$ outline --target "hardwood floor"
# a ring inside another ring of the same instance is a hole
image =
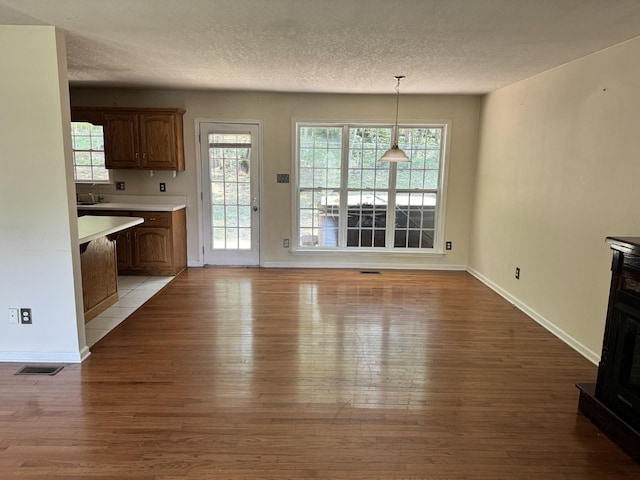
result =
[[[215,269],[188,269],[96,345],[90,358],[81,365],[68,365],[56,376],[13,376],[22,364],[0,364],[0,479],[125,479],[148,480],[209,479],[531,479],[560,480],[640,478],[640,467],[577,412],[578,393],[574,383],[595,381],[597,368],[471,276],[461,272],[382,271],[379,275],[345,270]]]

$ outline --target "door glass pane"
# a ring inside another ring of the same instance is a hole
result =
[[[251,135],[247,133],[236,134],[228,133],[215,133],[209,135],[210,196],[211,200],[212,224],[211,239],[213,249],[238,250],[251,250],[251,217],[252,201],[250,177],[250,169]]]

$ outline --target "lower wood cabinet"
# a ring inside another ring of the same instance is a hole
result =
[[[119,272],[133,267],[132,244],[133,235],[132,234],[133,228],[115,234],[114,238],[116,242],[116,246],[117,266]]]
[[[173,212],[109,211],[103,210],[84,213],[94,215],[127,216],[144,218],[144,223],[133,228],[120,232],[114,236],[116,245],[118,274],[161,275],[175,275],[186,268],[186,209],[181,209]]]
[[[80,255],[85,323],[90,321],[116,302],[118,298],[115,245],[112,239],[105,237],[100,237],[80,246]]]

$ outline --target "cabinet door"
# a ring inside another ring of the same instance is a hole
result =
[[[128,230],[118,232],[115,237],[116,244],[117,266],[119,270],[131,268],[133,264],[132,251],[132,229],[126,229]]]
[[[142,168],[155,169],[178,169],[176,146],[176,128],[175,115],[169,114],[161,114],[145,113],[139,115],[139,119],[141,150],[142,157],[141,164]]]
[[[134,230],[133,252],[134,256],[134,263],[136,267],[144,268],[153,267],[171,267],[171,241],[170,230],[167,228],[139,227]]]
[[[139,139],[138,120],[136,114],[127,112],[104,113],[105,159],[105,165],[107,169],[112,168],[124,169],[129,168],[139,168],[140,165],[138,137]]]

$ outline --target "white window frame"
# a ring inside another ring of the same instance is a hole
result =
[[[449,156],[451,136],[451,120],[431,120],[399,123],[397,128],[441,128],[443,137],[441,143],[440,162],[436,195],[436,213],[435,231],[433,248],[394,247],[393,243],[389,241],[392,237],[393,229],[388,229],[386,247],[331,247],[303,246],[299,245],[300,223],[300,127],[343,128],[345,132],[350,128],[395,128],[387,123],[371,123],[355,121],[334,122],[301,120],[293,119],[292,124],[293,141],[292,169],[294,173],[292,195],[292,220],[293,232],[290,252],[294,254],[319,254],[323,255],[340,253],[357,254],[375,253],[380,254],[434,256],[442,256],[444,252],[444,238]],[[395,205],[395,183],[397,168],[396,164],[391,163],[389,182],[391,192],[389,196],[394,198],[390,204]],[[348,141],[343,149],[342,166],[343,176],[346,172],[348,161]],[[343,191],[342,181],[341,194],[341,203],[345,203],[347,190]],[[346,229],[340,228],[337,234],[342,238],[346,233]]]
[[[75,153],[79,151],[83,152],[87,151],[91,152],[94,150],[76,150],[74,147],[73,136],[72,132],[72,152],[73,158],[74,180],[75,184],[87,184],[91,185],[104,184],[112,184],[113,182],[111,170],[106,168],[103,169],[107,172],[108,179],[105,180],[101,179],[80,179],[76,178],[76,172]],[[92,125],[99,125],[88,121],[81,120],[79,121],[72,121],[72,131],[73,129],[73,123],[88,123]],[[104,129],[103,131],[103,142],[104,140]],[[92,164],[92,171],[94,167]],[[102,124],[101,126],[104,128]]]

